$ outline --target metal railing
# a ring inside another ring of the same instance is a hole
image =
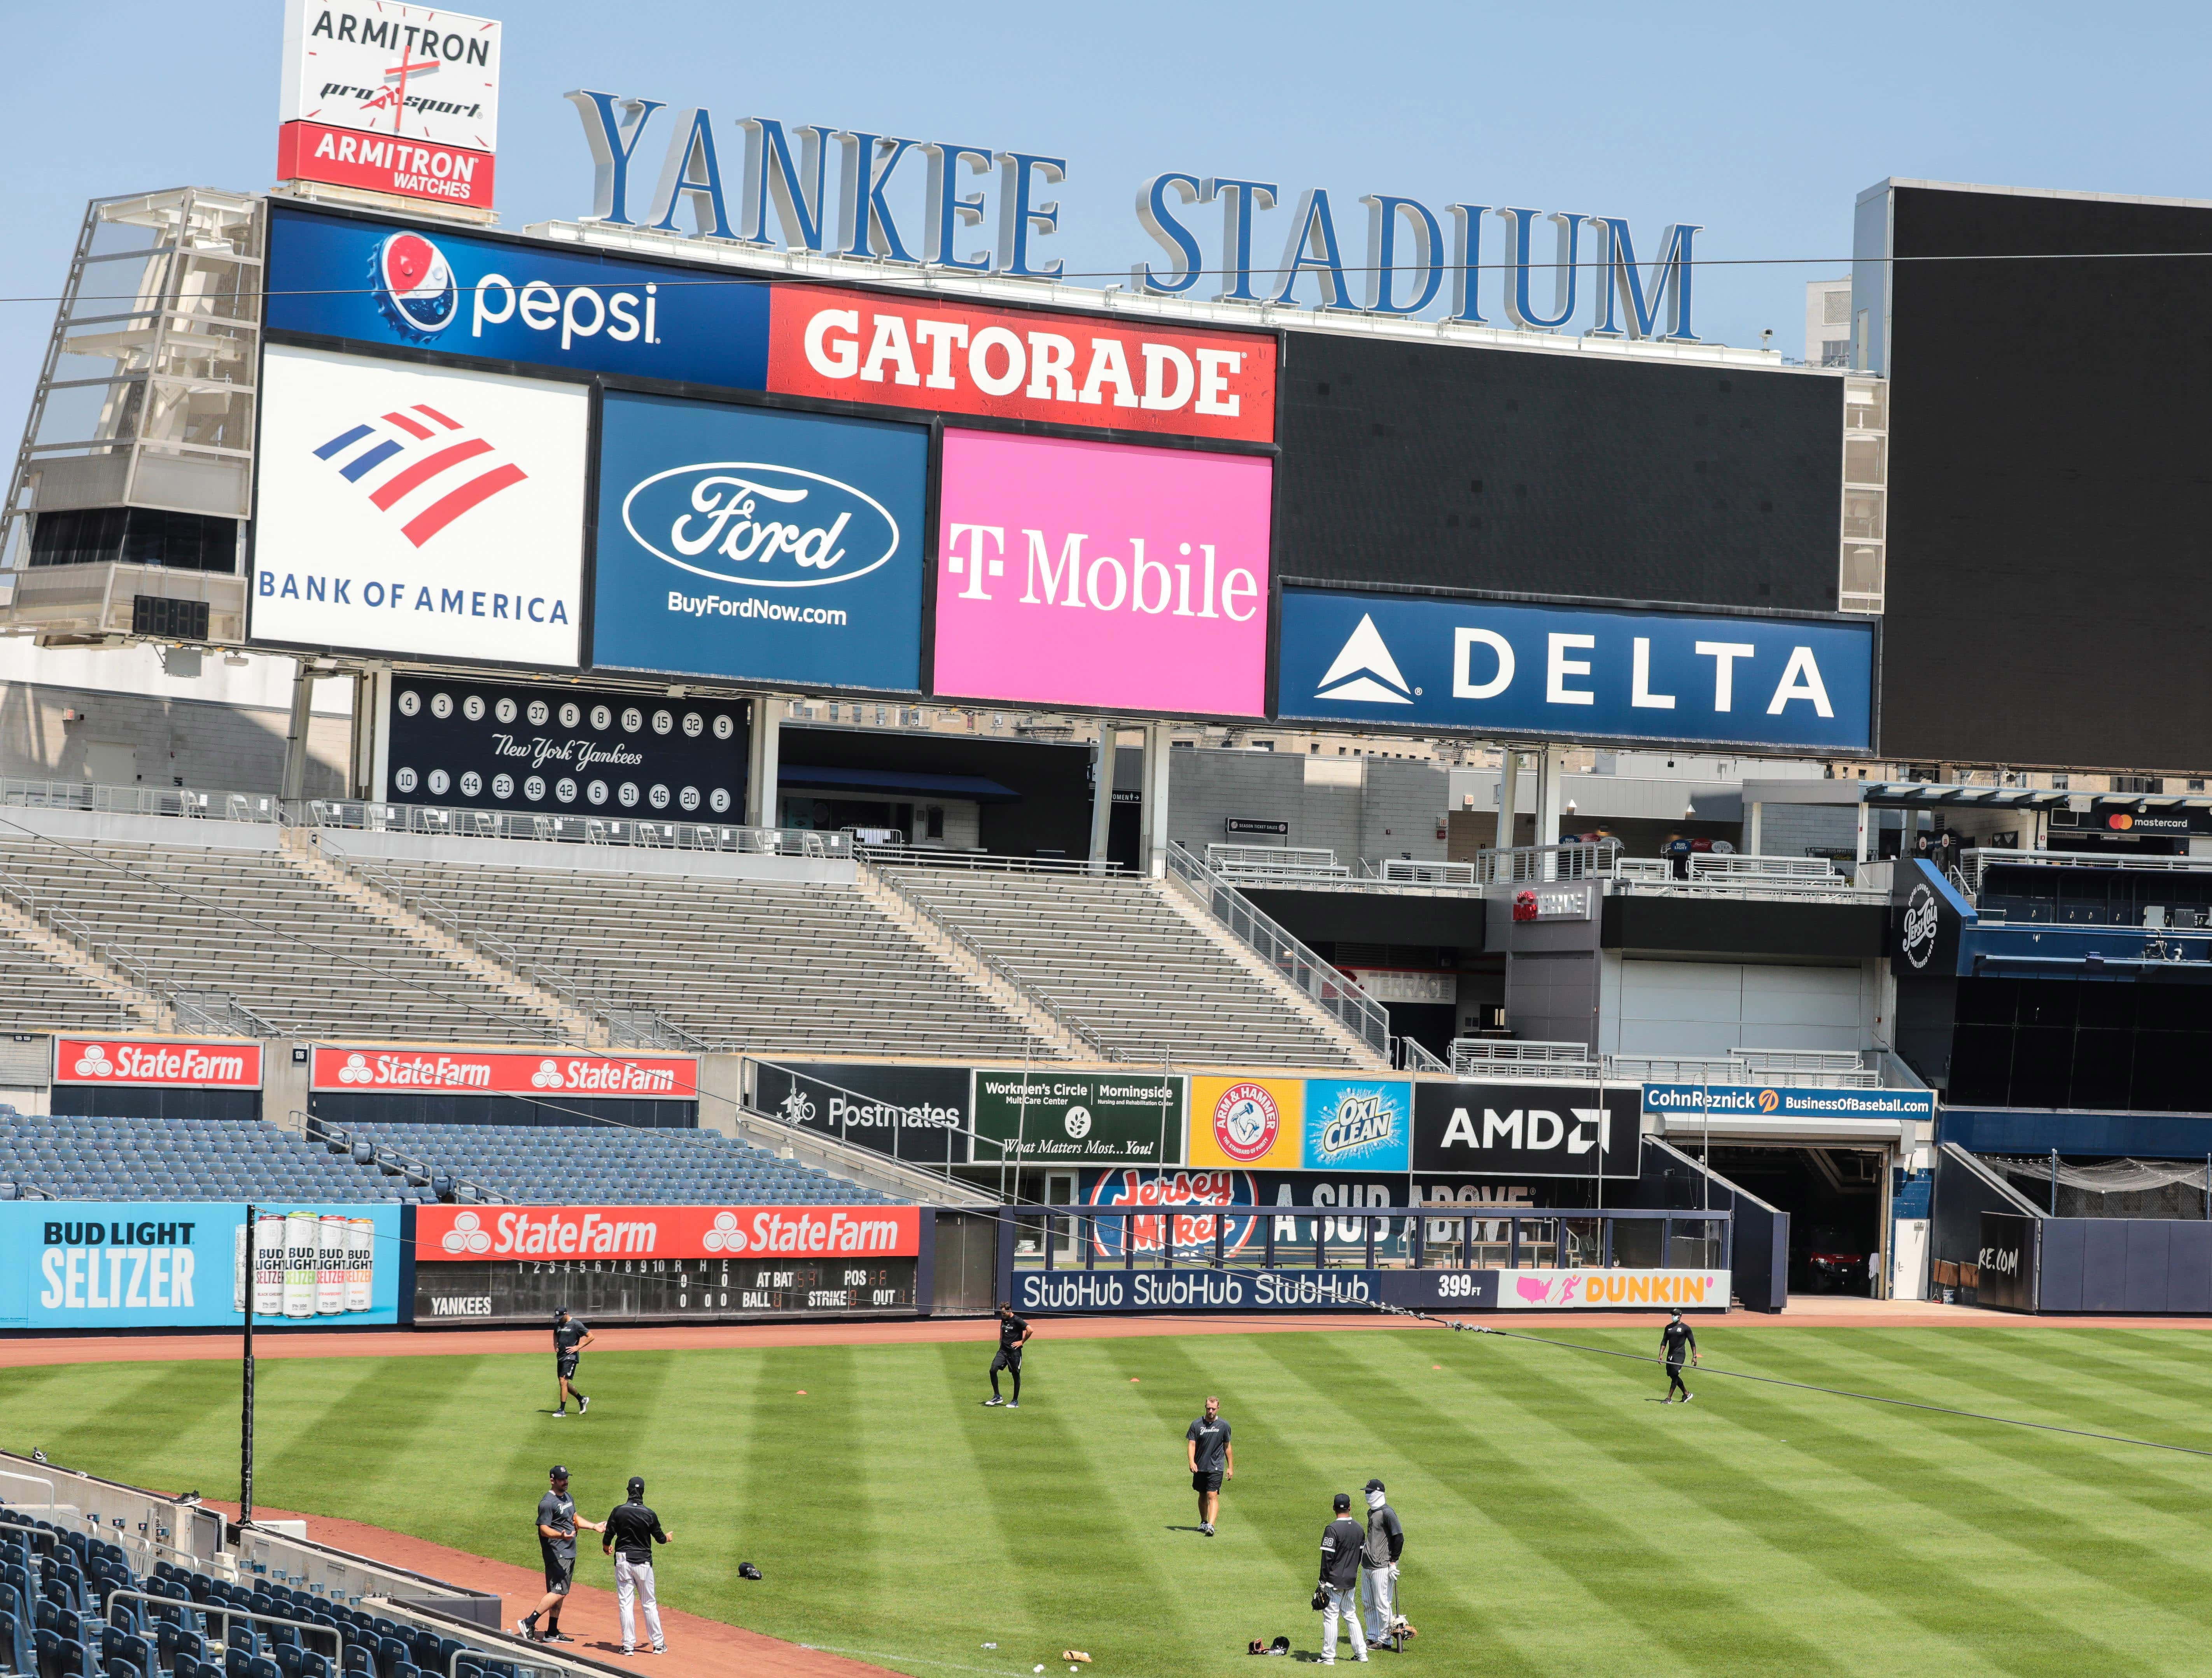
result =
[[[1523,884],[1593,878],[1609,873],[1623,848],[1620,841],[1609,838],[1595,841],[1480,850],[1473,865],[1474,883],[1483,885]]]
[[[1478,863],[1426,860],[1399,858],[1362,861],[1362,876],[1382,884],[1475,888],[1480,885]]]
[[[1698,1084],[1831,1088],[1881,1088],[1883,1076],[1879,1069],[1864,1065],[1860,1056],[1853,1051],[1780,1051],[1735,1048],[1725,1056],[1680,1056],[1609,1055],[1604,1058],[1607,1078],[1639,1084]]]
[[[2109,855],[2094,852],[2021,851],[1978,848],[1963,854],[1957,871],[1964,879],[1967,896],[1978,897],[1984,873],[1990,867],[2023,866],[2173,873],[2212,873],[2212,856],[2179,856]]]
[[[862,866],[876,865],[872,869],[878,883],[979,964],[1008,984],[1027,1002],[1103,1061],[1120,1061],[1128,1057],[1109,1045],[1097,1026],[1054,1000],[1010,955],[987,947],[942,913],[921,894],[902,886],[880,866],[885,860],[879,853],[865,857]]]
[[[842,831],[783,829],[598,815],[558,815],[337,799],[312,799],[286,809],[286,819],[298,825],[344,830],[379,831],[731,854],[844,858],[854,854],[851,835]]]
[[[1401,1035],[1393,1040],[1396,1049],[1396,1056],[1394,1063],[1399,1070],[1419,1073],[1450,1074],[1453,1067],[1436,1055],[1415,1038]]]
[[[1230,931],[1267,961],[1285,980],[1328,1011],[1376,1055],[1388,1060],[1391,1035],[1388,1013],[1352,981],[1249,902],[1229,882],[1179,842],[1169,843],[1165,863],[1170,874],[1190,886]]]
[[[1206,864],[1225,879],[1261,881],[1351,879],[1352,869],[1338,862],[1334,849],[1208,843],[1204,849]]]
[[[1580,1042],[1504,1040],[1491,1038],[1458,1038],[1450,1043],[1449,1072],[1460,1078],[1488,1075],[1522,1076],[1557,1073],[1587,1075],[1595,1072],[1597,1064],[1589,1046]]]
[[[176,787],[102,786],[91,783],[0,778],[0,806],[178,818],[273,824],[279,820],[279,801],[274,795]]]
[[[1673,859],[1618,857],[1606,873],[1614,891],[1632,893],[1653,890],[1673,895],[1710,897],[1785,899],[1802,901],[1872,903],[1887,901],[1887,889],[1861,881],[1856,872],[1842,872],[1826,857],[1776,857],[1698,853],[1681,860],[1681,871],[1678,875]]]
[[[879,866],[922,866],[1005,872],[1133,878],[1118,862],[1083,859],[1012,856],[981,851],[957,851],[925,846],[871,846],[864,848],[867,860]]]

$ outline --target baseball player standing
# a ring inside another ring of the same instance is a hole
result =
[[[993,1396],[982,1402],[988,1407],[1019,1407],[1024,1350],[1033,1332],[1028,1322],[1016,1314],[1009,1303],[999,1306],[1000,1346],[989,1370]],[[1002,1397],[998,1374],[1003,1369],[1010,1371],[1012,1383],[1012,1398],[1010,1401]]]
[[[612,1511],[604,1528],[603,1553],[613,1554],[623,1656],[635,1654],[635,1606],[641,1605],[652,1653],[665,1653],[665,1645],[657,1606],[653,1562],[653,1543],[668,1543],[671,1535],[663,1529],[657,1515],[644,1501],[645,1482],[635,1475],[628,1480],[628,1500]]]
[[[1364,1664],[1370,1658],[1358,1612],[1357,1580],[1366,1536],[1362,1526],[1350,1517],[1352,1504],[1349,1494],[1337,1493],[1333,1499],[1334,1517],[1322,1535],[1318,1590],[1323,1603],[1321,1664],[1335,1664],[1340,1621],[1347,1627],[1357,1659]]]
[[[1398,1563],[1405,1542],[1402,1527],[1396,1514],[1386,1500],[1384,1483],[1371,1478],[1364,1488],[1368,1511],[1359,1579],[1366,1640],[1371,1646],[1389,1638],[1396,1623],[1395,1603]]]
[[[592,1341],[592,1336],[586,1325],[564,1308],[556,1312],[552,1332],[556,1358],[557,1401],[555,1419],[565,1417],[567,1399],[573,1395],[577,1399],[579,1416],[588,1410],[589,1398],[572,1385],[580,1363],[580,1351]]]
[[[1682,1402],[1689,1402],[1693,1396],[1681,1378],[1686,1354],[1691,1366],[1697,1366],[1698,1356],[1694,1331],[1682,1321],[1682,1312],[1677,1309],[1673,1311],[1670,1322],[1662,1328],[1662,1348],[1670,1384],[1664,1402],[1674,1401],[1674,1395],[1679,1390]]]
[[[1187,1450],[1194,1491],[1197,1493],[1200,1534],[1209,1537],[1215,1536],[1215,1521],[1224,1478],[1233,1478],[1233,1450],[1231,1426],[1220,1414],[1220,1401],[1211,1395],[1205,1401],[1205,1414],[1192,1423],[1187,1432]]]
[[[571,1588],[575,1561],[575,1535],[578,1526],[599,1529],[598,1524],[579,1518],[568,1491],[568,1470],[557,1464],[549,1470],[549,1489],[538,1504],[536,1520],[547,1590],[537,1608],[518,1622],[517,1632],[527,1640],[552,1643],[574,1641],[559,1631],[560,1613]],[[542,1634],[538,1623],[542,1614],[547,1621]]]

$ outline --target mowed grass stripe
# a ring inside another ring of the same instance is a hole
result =
[[[1726,1438],[1676,1428],[1668,1438],[1669,1451],[1650,1453],[1649,1470],[1722,1521],[1804,1566],[1838,1589],[1854,1594],[1870,1614],[1895,1614],[1946,1645],[1945,1657],[1954,1662],[1968,1652],[2002,1671],[2023,1675],[2051,1670],[2150,1673],[2163,1670],[2042,1611],[2030,1599],[1984,1584],[1984,1567],[1972,1545],[1962,1545],[1958,1563],[1946,1564],[1923,1553],[1901,1567],[1892,1529],[1867,1518],[1864,1505],[1820,1504],[1796,1494],[1777,1476],[1765,1476],[1757,1497],[1722,1497],[1716,1486],[1742,1459],[1724,1454],[1753,1445],[1732,1426]],[[1528,1378],[1555,1396],[1559,1426],[1633,1472],[1646,1467],[1618,1437],[1584,1420],[1570,1401],[1577,1390],[1568,1381],[1531,1368]],[[1851,1528],[1850,1541],[1832,1541],[1838,1527]],[[1900,1413],[1903,1426],[1917,1425],[1909,1413]],[[1710,1402],[1702,1417],[1717,1416]]]
[[[1436,1455],[1420,1456],[1427,1491],[1453,1498],[1516,1546],[1540,1578],[1522,1598],[1549,1603],[1547,1627],[1522,1626],[1551,1645],[1554,1659],[1588,1645],[1590,1612],[1604,1615],[1612,1649],[1669,1669],[1698,1670],[1697,1657],[1709,1638],[1725,1638],[1730,1653],[1762,1670],[1844,1674],[1823,1649],[1773,1620],[1761,1605],[1778,1582],[1769,1574],[1757,1590],[1746,1590],[1741,1566],[1715,1571],[1689,1530],[1696,1512],[1676,1507],[1670,1490],[1638,1468],[1595,1479],[1579,1439],[1565,1442],[1547,1402],[1533,1403],[1518,1357],[1547,1355],[1534,1348],[1513,1347],[1501,1361],[1482,1357],[1490,1347],[1436,1347],[1438,1358],[1464,1351],[1462,1379],[1507,1416],[1486,1415],[1478,1433],[1422,1395],[1409,1362],[1434,1362],[1430,1346],[1407,1345],[1399,1336],[1360,1336],[1334,1341],[1283,1359],[1286,1371],[1315,1390],[1353,1389],[1372,1395],[1356,1413],[1376,1444],[1406,1449],[1401,1432],[1413,1419],[1413,1438],[1425,1433]],[[1584,1395],[1577,1404],[1607,1406],[1616,1426],[1634,1428],[1640,1418],[1620,1412],[1620,1395]],[[1564,1588],[1581,1599],[1574,1617],[1562,1615],[1555,1595]],[[1606,1563],[1602,1589],[1589,1585],[1591,1561],[1601,1556]],[[1463,1486],[1480,1483],[1497,1495],[1480,1499]],[[1441,1559],[1432,1547],[1425,1575]]]

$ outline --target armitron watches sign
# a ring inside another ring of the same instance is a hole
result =
[[[53,1083],[66,1085],[111,1085],[207,1089],[260,1089],[263,1079],[262,1045],[249,1042],[188,1043],[63,1037],[56,1038]]]
[[[697,1062],[691,1058],[552,1051],[483,1051],[465,1049],[353,1049],[319,1046],[313,1052],[311,1087],[316,1091],[441,1094],[508,1094],[524,1097],[599,1096],[696,1099]]]

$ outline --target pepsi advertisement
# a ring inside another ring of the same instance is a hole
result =
[[[380,346],[421,349],[592,373],[663,379],[757,391],[766,383],[770,292],[767,284],[599,254],[360,220],[271,205],[266,326]]]
[[[919,690],[928,440],[927,428],[609,391],[603,404],[592,661],[598,667],[675,675],[898,691]]]
[[[1281,718],[1459,729],[1540,739],[1586,738],[1854,753],[1871,749],[1875,630],[1865,622],[1735,617],[1285,587],[1282,600],[1277,709]]]

